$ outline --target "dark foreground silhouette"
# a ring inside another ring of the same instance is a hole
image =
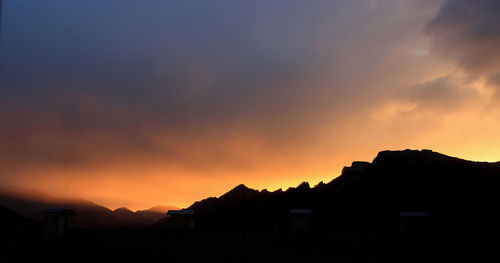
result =
[[[42,223],[22,217],[7,209],[2,210],[2,236],[4,253],[17,256],[31,255],[17,251],[34,251],[39,258],[64,255],[93,258],[107,256],[115,260],[137,256],[141,258],[153,257],[172,262],[404,262],[468,260],[473,261],[491,261],[498,257],[496,252],[499,244],[500,163],[473,162],[447,156],[427,150],[415,151],[381,151],[372,163],[356,162],[344,169],[341,176],[326,184],[321,183],[312,189],[307,182],[285,191],[280,190],[273,192],[253,190],[241,185],[218,198],[209,198],[195,203],[183,212],[176,212],[147,227],[93,228],[79,228],[69,229],[60,240],[46,241]],[[190,224],[178,224],[186,219]]]

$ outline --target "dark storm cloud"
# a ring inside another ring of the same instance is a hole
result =
[[[427,24],[427,29],[434,40],[434,51],[451,58],[458,62],[460,66],[470,73],[475,74],[482,74],[497,70],[500,68],[500,24],[500,1],[494,0],[482,0],[478,1],[462,0],[447,0],[441,7],[437,16]]]
[[[287,87],[306,68],[321,64],[319,55],[307,42],[321,35],[321,28],[313,23],[328,14],[304,2],[292,1],[285,6],[278,3],[251,4],[231,1],[147,1],[8,1],[5,6],[5,26],[2,47],[2,64],[0,98],[0,131],[2,168],[23,167],[28,165],[65,166],[83,166],[123,161],[125,155],[145,156],[181,161],[193,167],[205,160],[191,160],[190,149],[183,149],[175,141],[198,141],[201,149],[213,147],[210,141],[225,142],[218,137],[232,134],[235,126],[264,126],[284,113],[277,108],[292,104],[297,91]],[[277,97],[282,97],[281,103],[272,102]],[[158,140],[174,141],[159,145]],[[211,152],[211,156],[230,154],[222,153]],[[269,136],[280,133],[274,130]],[[208,133],[213,138],[205,138]]]
[[[463,80],[458,80],[451,76],[446,76],[444,77],[440,77],[430,81],[412,86],[399,93],[397,97],[399,100],[411,103],[415,103],[416,107],[413,111],[419,112],[424,111],[434,111],[442,113],[445,112],[458,110],[476,98],[478,95],[476,90],[467,87],[467,83]]]
[[[285,81],[292,82],[308,69],[312,70],[322,64],[320,54],[325,53],[325,48],[318,50],[314,43],[323,37],[322,19],[331,15],[318,9],[317,6],[333,6],[326,3],[319,3],[315,6],[299,1],[292,1],[285,4],[247,4],[243,2],[225,1],[208,2],[204,1],[153,1],[142,3],[135,1],[67,1],[45,2],[21,1],[10,3],[10,10],[17,8],[18,16],[7,16],[4,51],[4,72],[2,97],[52,105],[67,102],[66,98],[84,96],[106,98],[110,107],[144,107],[166,118],[171,112],[175,120],[186,119],[183,115],[226,114],[229,108],[233,112],[252,103],[271,104],[265,97],[273,93],[289,93]]]
[[[4,164],[40,163],[54,165],[82,166],[121,161],[129,155],[179,161],[188,166],[238,163],[236,152],[245,152],[232,148],[235,143],[246,149],[259,144],[263,153],[279,155],[293,149],[298,155],[321,142],[322,125],[347,117],[349,109],[361,110],[367,107],[366,98],[373,100],[383,91],[382,85],[370,85],[406,63],[392,54],[394,48],[410,42],[415,27],[413,19],[420,18],[431,1],[301,1],[297,0],[263,1],[138,1],[134,0],[44,1],[22,0],[4,2],[0,100],[0,136],[3,146],[0,150]]]
[[[492,85],[497,86],[500,90],[500,71],[495,73],[494,73],[490,75],[489,80],[489,81]]]
[[[476,89],[470,87],[471,82],[478,80],[484,80],[489,85],[494,87],[494,75],[500,68],[500,52],[498,48],[500,44],[500,1],[492,0],[473,1],[465,0],[445,0],[441,6],[436,16],[426,24],[426,32],[432,39],[431,53],[450,60],[466,73],[468,79],[457,77],[456,72],[409,88],[404,94],[405,100],[415,102],[420,107],[431,109],[438,109],[446,111],[457,109],[477,99],[480,95]]]
[[[488,83],[494,90],[494,95],[496,99],[495,102],[496,104],[500,98],[500,71],[496,71],[498,72],[493,73],[488,76]]]

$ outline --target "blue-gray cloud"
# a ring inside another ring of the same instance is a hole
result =
[[[207,155],[220,156],[217,162],[228,163],[233,153],[213,148],[212,141],[224,146],[224,138],[245,132],[257,134],[269,152],[282,153],[292,149],[299,154],[306,148],[321,144],[321,128],[324,123],[335,121],[337,116],[348,118],[352,108],[360,112],[385,91],[385,86],[372,84],[406,63],[395,57],[393,50],[409,42],[420,25],[415,25],[421,9],[433,8],[435,1],[301,1],[297,0],[263,1],[244,1],[222,0],[212,1],[50,0],[4,1],[4,17],[1,55],[0,124],[1,155],[4,163],[41,161],[47,163],[75,165],[118,160],[123,153],[159,156],[166,159],[179,159],[187,163],[201,163],[175,147],[158,146],[158,134],[163,134],[166,141],[200,141],[200,148],[216,151]]]
[[[482,74],[491,72],[500,69],[500,52],[498,48],[500,43],[500,2],[496,0],[483,0],[479,1],[459,0],[447,0],[441,7],[436,17],[428,23],[427,29],[434,40],[434,51],[453,59],[464,69],[471,74]]]
[[[422,83],[414,85],[397,94],[397,99],[411,103],[415,103],[416,107],[411,112],[422,112],[424,111],[437,112],[441,114],[448,112],[452,112],[462,108],[479,96],[476,90],[469,87],[467,82],[462,79],[458,79],[453,76],[450,75],[441,77]]]

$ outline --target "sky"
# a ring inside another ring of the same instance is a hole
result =
[[[307,181],[313,186],[321,181],[328,182],[340,174],[343,167],[357,160],[371,161],[381,150],[428,149],[471,160],[500,161],[500,50],[500,2],[496,0],[341,0],[335,1],[279,0],[267,1],[211,0],[133,0],[3,0],[0,46],[0,190],[29,190],[62,197],[84,198],[111,208],[126,206],[132,209],[142,209],[158,205],[188,206],[195,201],[222,194],[241,183],[256,189],[285,189]]]

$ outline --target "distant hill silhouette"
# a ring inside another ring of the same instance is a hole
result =
[[[428,150],[406,150],[402,151],[381,151],[372,162],[353,162],[351,166],[344,168],[341,175],[327,184],[321,183],[312,188],[305,182],[297,187],[283,191],[279,190],[274,192],[252,190],[241,184],[218,198],[209,198],[195,203],[188,208],[196,211],[197,226],[203,228],[258,228],[262,229],[279,227],[286,225],[290,209],[311,209],[311,227],[319,229],[336,229],[340,230],[359,229],[390,230],[396,228],[401,211],[423,211],[447,228],[497,228],[497,221],[500,217],[500,213],[497,208],[500,197],[500,163],[474,162],[448,156]]]
[[[158,206],[145,210],[141,210],[134,212],[126,208],[120,208],[113,211],[105,207],[96,204],[87,200],[81,199],[54,198],[39,194],[29,195],[4,194],[0,194],[0,206],[8,208],[23,216],[36,219],[40,222],[43,218],[41,211],[47,208],[70,208],[75,210],[77,214],[75,222],[77,227],[82,228],[142,228],[154,223],[165,216],[166,210],[171,209],[176,209],[176,207],[171,206]]]
[[[127,208],[123,207],[113,210],[113,215],[114,215],[122,219],[125,219],[131,222],[142,224],[153,224],[165,217],[168,210],[174,210],[180,208],[173,206],[156,206],[146,210],[139,210],[134,212]]]

